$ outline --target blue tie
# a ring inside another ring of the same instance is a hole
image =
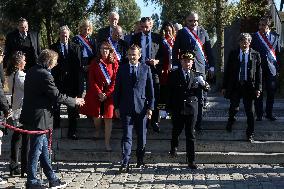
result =
[[[149,37],[147,33],[146,38],[146,52],[145,61],[149,60],[150,56],[149,55],[149,47],[150,49],[149,44]]]
[[[242,52],[242,56],[241,67],[240,77],[240,81],[245,81],[246,80],[245,77],[245,54],[246,53]]]
[[[131,66],[131,76],[132,84],[134,85],[136,83],[137,79],[136,71],[135,66]]]

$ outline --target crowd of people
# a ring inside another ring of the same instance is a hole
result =
[[[186,154],[188,167],[196,170],[195,157],[195,131],[201,131],[202,115],[206,94],[210,87],[207,81],[213,78],[215,74],[215,63],[208,33],[199,23],[199,16],[194,11],[186,15],[184,27],[167,21],[163,23],[159,33],[152,32],[153,20],[149,17],[143,17],[135,23],[134,31],[129,34],[124,34],[123,28],[119,25],[119,14],[113,11],[109,15],[109,26],[98,30],[97,34],[93,35],[92,23],[88,20],[82,20],[78,27],[79,34],[70,39],[70,30],[67,25],[61,26],[58,31],[58,41],[41,52],[38,33],[30,31],[27,19],[20,18],[17,29],[7,35],[4,52],[1,51],[1,59],[5,54],[3,63],[11,96],[11,106],[8,105],[2,87],[0,87],[1,107],[5,117],[11,116],[14,126],[28,130],[39,131],[60,127],[60,104],[67,104],[68,122],[68,138],[72,140],[78,140],[77,131],[77,121],[79,114],[83,114],[92,119],[95,126],[95,132],[94,141],[101,137],[99,132],[103,120],[105,129],[104,137],[106,151],[112,151],[111,142],[112,122],[113,118],[119,118],[122,126],[122,139],[121,144],[122,158],[119,172],[128,172],[132,146],[132,131],[135,127],[137,138],[136,156],[138,168],[145,166],[144,159],[147,130],[151,129],[158,134],[162,128],[160,124],[160,117],[170,115],[173,124],[170,154],[174,158],[177,154],[179,136],[184,128],[186,137]],[[222,92],[226,98],[230,99],[229,117],[226,128],[230,133],[235,120],[235,116],[239,108],[240,99],[243,98],[248,127],[246,135],[249,142],[253,140],[255,116],[253,110],[255,105],[257,121],[262,121],[263,113],[263,89],[266,89],[267,95],[265,117],[273,122],[277,119],[273,114],[273,106],[277,77],[279,73],[279,62],[278,55],[280,51],[279,35],[270,30],[271,20],[267,18],[262,18],[259,23],[259,31],[251,35],[247,33],[241,33],[239,38],[240,46],[231,52],[225,68]],[[41,182],[36,178],[37,162],[40,162],[51,188],[58,188],[65,187],[66,183],[60,181],[52,170],[48,154],[48,144],[46,134],[30,135],[14,132],[11,140],[11,158],[9,167],[11,176],[19,174],[23,177],[27,176],[26,188],[41,188]],[[21,147],[21,169],[19,165],[19,151]],[[1,82],[4,83],[5,77],[1,77]]]

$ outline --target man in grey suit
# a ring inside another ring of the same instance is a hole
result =
[[[132,139],[132,131],[134,126],[136,128],[137,140],[137,150],[136,148],[137,163],[136,167],[139,168],[144,165],[143,157],[145,153],[146,137],[147,130],[146,125],[147,118],[150,119],[152,115],[152,111],[154,108],[154,93],[152,77],[151,71],[150,67],[145,64],[140,64],[139,59],[141,56],[141,51],[140,47],[136,45],[132,45],[128,51],[129,64],[124,64],[120,65],[117,76],[116,81],[114,96],[114,104],[116,116],[120,118],[122,123],[123,131],[123,135],[121,144],[122,148],[122,161],[120,169],[120,172],[129,172],[129,163],[131,155]]]
[[[198,25],[198,20],[199,18],[197,13],[191,12],[185,19],[186,26],[182,29],[178,31],[174,45],[173,50],[173,66],[179,66],[179,60],[180,52],[190,51],[195,53],[195,59],[194,63],[193,68],[198,73],[202,74],[203,78],[206,78],[206,72],[208,71],[209,78],[212,78],[214,74],[214,61],[209,37],[207,31],[203,27]],[[198,96],[198,113],[197,120],[195,128],[199,131],[201,128],[202,115],[203,103],[203,97],[202,90],[200,90]]]

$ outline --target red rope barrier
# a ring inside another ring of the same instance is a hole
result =
[[[10,125],[4,122],[0,122],[0,125],[4,125],[3,126],[16,132],[32,135],[38,135],[45,134],[49,133],[49,139],[48,144],[49,142],[48,147],[49,151],[51,152],[52,136],[52,129],[45,130],[39,131],[34,131],[26,130],[16,127]]]

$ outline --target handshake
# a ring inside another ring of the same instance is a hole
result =
[[[83,106],[85,104],[85,100],[82,98],[77,98],[76,96],[75,100],[75,104],[79,106]]]

